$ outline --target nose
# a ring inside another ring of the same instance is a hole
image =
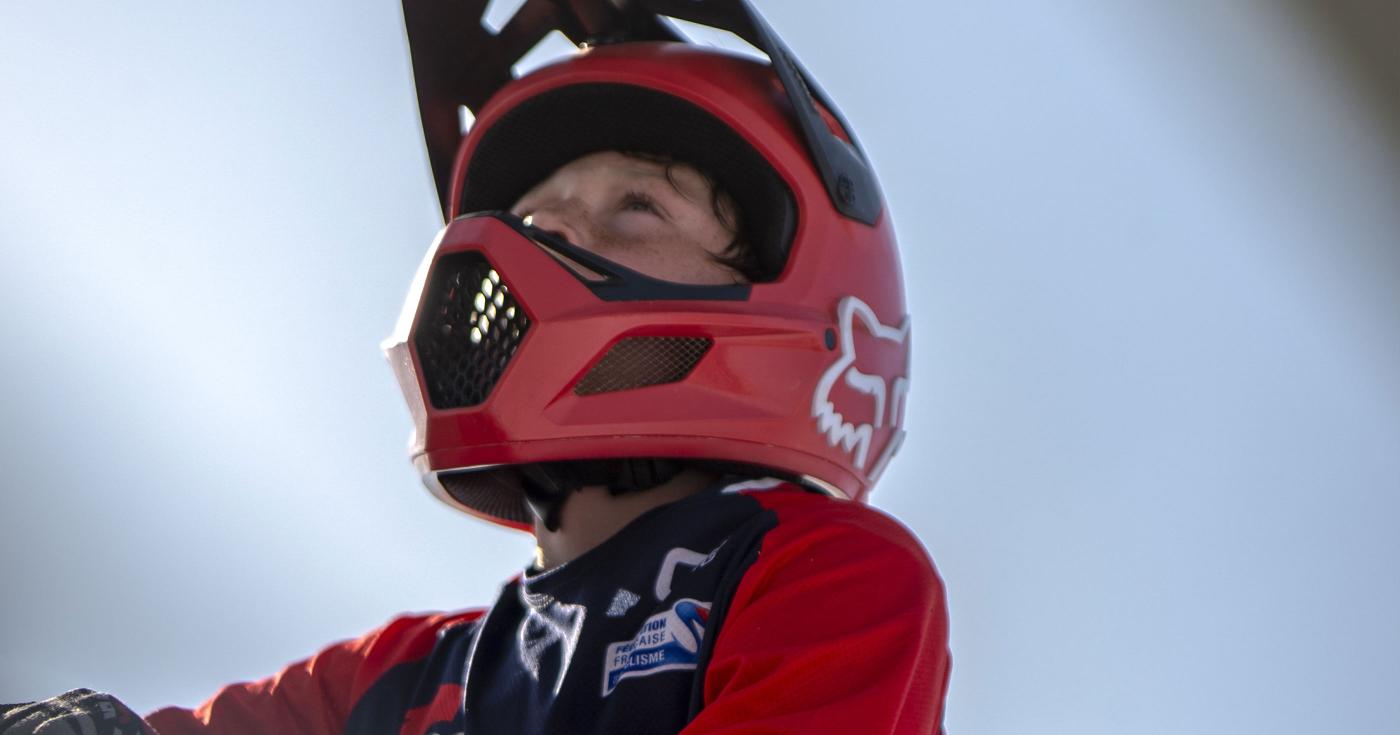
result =
[[[590,245],[583,236],[587,229],[586,215],[581,204],[577,202],[558,202],[545,206],[538,207],[524,216],[528,223],[563,239],[576,246],[588,249]]]

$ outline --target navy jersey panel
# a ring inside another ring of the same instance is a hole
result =
[[[710,491],[651,511],[605,542],[567,564],[543,573],[528,574],[507,586],[484,622],[480,641],[466,676],[464,732],[555,733],[559,732],[652,733],[679,732],[690,718],[699,665],[714,635],[713,610],[729,596],[763,534],[775,520],[748,496]]]
[[[454,726],[459,707],[461,684],[467,661],[481,628],[479,618],[468,622],[443,627],[436,632],[436,642],[428,656],[394,665],[376,679],[359,697],[355,703],[344,728],[345,735],[368,735],[397,732],[407,723],[417,721],[427,726],[425,733],[456,732]]]

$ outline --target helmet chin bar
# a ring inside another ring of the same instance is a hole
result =
[[[687,39],[666,18],[675,18],[732,32],[769,57],[795,113],[803,139],[835,209],[848,218],[873,226],[884,207],[875,177],[848,124],[799,61],[747,0],[527,0],[498,33],[493,33],[482,23],[488,0],[402,0],[424,136],[444,218],[449,216],[453,158],[463,134],[458,115],[459,106],[478,112],[492,94],[514,78],[510,68],[551,31],[558,30],[578,46],[620,41],[683,41]],[[817,107],[818,102],[841,129],[841,136],[833,132]]]
[[[661,486],[691,467],[718,474],[743,477],[782,474],[739,463],[650,457],[609,458],[605,459],[537,462],[483,470],[495,474],[492,483],[515,485],[529,515],[551,532],[561,531],[563,509],[572,495],[587,486],[602,486],[613,496],[641,492]],[[707,301],[711,300],[742,301],[752,292],[749,284],[705,285],[682,284],[657,279],[621,265],[574,244],[552,232],[526,223],[523,219],[508,212],[492,211],[465,215],[458,220],[482,217],[502,222],[524,238],[564,261],[571,261],[589,272],[588,276],[562,262],[559,267],[572,275],[603,301],[672,300]],[[515,349],[512,344],[498,362],[492,355],[464,366],[473,374],[485,367],[496,368],[456,392],[470,397],[447,401],[434,390],[461,382],[428,369],[426,355],[442,350],[433,349],[433,339],[442,333],[466,332],[457,325],[442,320],[447,311],[434,322],[418,325],[417,352],[424,357],[426,382],[432,405],[439,410],[477,406],[487,396]],[[478,268],[468,284],[454,284],[458,290],[479,280],[486,291],[476,293],[477,307],[488,309],[494,296],[500,309],[516,313],[514,298],[489,261],[479,252],[467,251],[449,255],[438,261],[438,269],[468,257]],[[454,481],[463,477],[449,473],[445,491],[461,503],[476,505],[465,498],[473,493]],[[475,311],[465,326],[471,327],[472,341],[485,352],[489,340],[478,337]],[[426,280],[428,302],[437,303],[435,292],[440,291],[439,277]],[[521,336],[528,330],[529,320],[522,309],[517,316]],[[831,487],[822,483],[816,486],[831,495]],[[495,335],[500,329],[489,329],[485,335]],[[465,289],[465,299],[470,300],[470,288]],[[492,309],[489,317],[502,318]],[[459,356],[458,363],[470,360]]]

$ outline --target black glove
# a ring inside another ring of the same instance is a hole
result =
[[[18,704],[0,705],[0,735],[158,735],[155,730],[113,696],[86,689],[76,689],[43,701]]]

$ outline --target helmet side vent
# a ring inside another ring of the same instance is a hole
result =
[[[506,368],[529,328],[530,320],[498,273],[481,253],[465,252],[444,257],[434,267],[413,341],[419,357],[428,394],[433,406],[439,410],[477,406],[484,401]]]
[[[644,336],[624,338],[612,347],[574,387],[574,394],[584,396],[614,392],[681,381],[689,374],[709,350],[713,343],[709,338],[695,337]]]

